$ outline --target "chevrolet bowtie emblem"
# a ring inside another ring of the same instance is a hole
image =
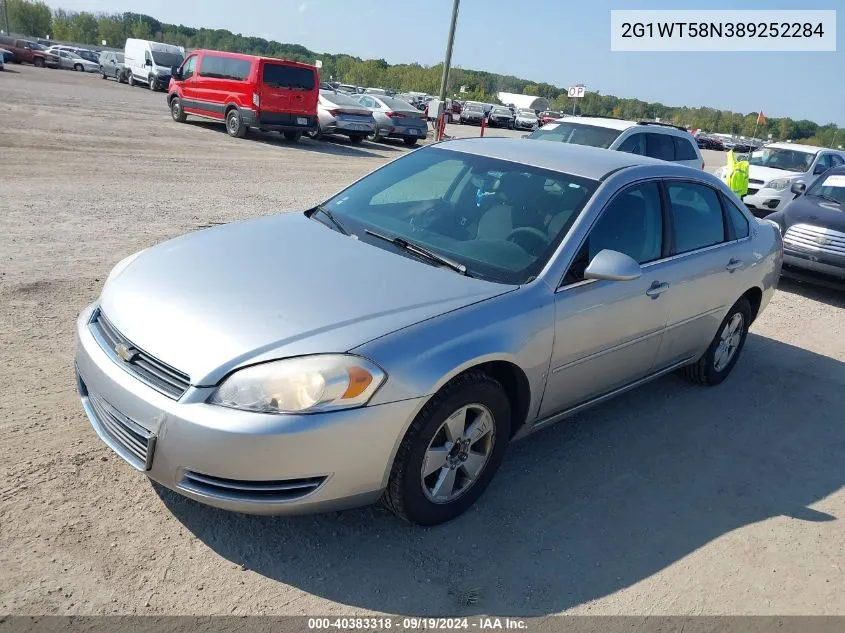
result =
[[[120,344],[115,345],[114,350],[116,353],[123,361],[128,363],[133,361],[138,354],[138,351],[135,349],[122,343],[118,343]]]

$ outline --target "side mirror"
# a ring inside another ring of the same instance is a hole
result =
[[[790,191],[797,196],[802,195],[806,190],[806,183],[799,181],[795,181],[791,186]]]
[[[182,81],[183,80],[183,76],[180,68],[176,66],[172,66],[171,69],[171,77],[178,81]]]
[[[150,59],[146,59],[145,64],[147,66],[152,66],[152,60]]]
[[[607,249],[603,249],[594,257],[586,269],[584,275],[585,279],[620,281],[629,281],[637,279],[642,276],[642,270],[639,264],[629,256],[620,252]]]

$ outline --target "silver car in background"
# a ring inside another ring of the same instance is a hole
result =
[[[317,112],[318,116],[318,128],[308,135],[312,138],[317,139],[325,135],[335,134],[348,136],[351,142],[355,144],[359,143],[368,136],[373,134],[376,128],[376,122],[371,111],[360,104],[351,96],[345,95],[331,90],[321,89],[319,97]]]
[[[514,123],[514,129],[533,130],[537,128],[539,122],[537,114],[534,110],[528,109],[518,109],[515,116]]]
[[[411,146],[415,145],[420,138],[425,138],[427,133],[427,123],[423,114],[409,103],[396,98],[366,93],[352,97],[361,105],[372,111],[376,124],[376,129],[369,138],[374,142],[385,138],[401,138],[405,144]]]
[[[782,242],[775,226],[755,219],[723,183],[706,172],[627,153],[560,143],[533,143],[507,137],[452,140],[411,152],[368,175],[312,209],[243,221],[193,232],[127,257],[113,268],[96,303],[83,310],[77,321],[76,373],[83,406],[97,434],[134,468],[182,495],[212,506],[249,513],[282,514],[330,510],[381,501],[400,517],[426,526],[450,520],[472,506],[493,478],[509,444],[581,410],[678,368],[698,384],[717,385],[728,376],[742,352],[749,326],[771,300],[781,268]]]
[[[77,53],[66,50],[51,47],[46,50],[57,58],[60,68],[83,72],[99,72],[100,68],[99,63],[94,62],[79,56]]]

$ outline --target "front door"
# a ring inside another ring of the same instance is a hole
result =
[[[654,363],[669,313],[669,298],[673,289],[665,284],[666,269],[672,263],[664,261],[664,215],[658,182],[646,182],[624,189],[610,202],[594,225],[555,295],[556,311],[555,337],[549,376],[541,407],[541,416],[546,416],[572,407],[635,381],[649,374]],[[584,280],[584,271],[591,259],[604,248],[625,253],[644,266],[642,277],[631,281]]]

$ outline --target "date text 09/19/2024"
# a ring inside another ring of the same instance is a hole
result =
[[[485,630],[523,630],[527,628],[527,621],[516,618],[482,617],[468,618],[427,618],[405,617],[401,618],[381,617],[342,617],[338,618],[308,618],[308,630],[375,630],[379,629],[448,630],[468,630],[472,629]]]

